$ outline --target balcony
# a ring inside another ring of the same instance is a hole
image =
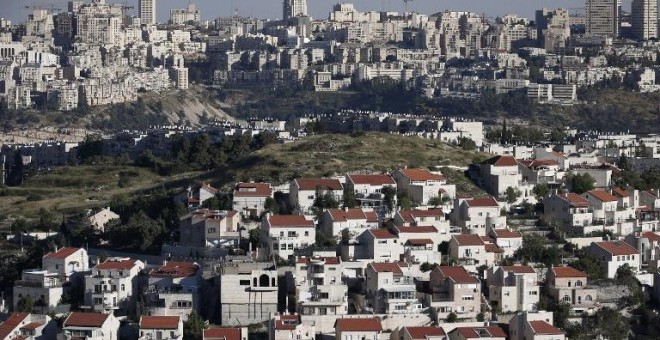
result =
[[[20,287],[42,288],[52,288],[61,287],[63,286],[62,282],[46,282],[36,281],[22,280],[19,280],[15,281],[15,286]]]

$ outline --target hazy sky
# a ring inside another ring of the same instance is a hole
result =
[[[543,7],[554,8],[562,7],[573,8],[584,7],[584,0],[415,0],[409,3],[409,9],[423,13],[429,14],[445,10],[464,10],[485,13],[488,17],[513,13],[532,18],[535,10]],[[232,14],[236,7],[241,15],[278,19],[282,14],[282,0],[192,0],[202,11],[202,19],[211,19]],[[360,11],[385,9],[395,11],[403,11],[403,0],[308,0],[309,14],[316,18],[326,18],[333,4],[340,2],[353,2]],[[66,7],[67,0],[0,0],[0,17],[7,17],[14,22],[24,21],[29,10],[23,7],[33,3],[42,4],[54,4]],[[169,17],[169,8],[183,8],[189,0],[158,0],[157,8],[159,21],[166,21]],[[125,3],[136,6],[138,0],[106,0],[110,3]],[[631,0],[624,0],[624,10],[629,10]],[[136,8],[133,13],[137,14]]]

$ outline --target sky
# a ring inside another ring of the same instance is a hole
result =
[[[509,14],[516,14],[533,19],[534,11],[543,7],[552,8],[577,8],[584,7],[584,0],[414,0],[409,3],[409,9],[421,13],[430,14],[445,10],[468,11],[479,13],[485,13],[487,17]],[[282,0],[192,0],[201,9],[203,19],[211,19],[221,16],[228,16],[233,14],[234,9],[238,9],[240,15],[277,19],[282,17]],[[378,10],[404,11],[403,0],[308,0],[309,14],[315,18],[326,18],[333,5],[339,2],[353,2],[359,11]],[[15,23],[24,21],[29,11],[25,6],[35,4],[54,4],[66,8],[67,0],[0,0],[0,17],[8,18]],[[170,8],[184,8],[189,0],[157,0],[158,21],[163,22],[168,21]],[[105,0],[109,3],[126,3],[137,7],[137,0]],[[623,7],[628,12],[631,0],[624,0]],[[137,16],[137,8],[133,13]]]

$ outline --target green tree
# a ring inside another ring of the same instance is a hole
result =
[[[394,210],[395,199],[396,197],[396,190],[394,187],[390,186],[386,186],[382,188],[381,192],[383,195],[385,204],[389,212]]]
[[[596,258],[583,252],[583,253],[579,255],[578,259],[570,263],[569,265],[574,268],[581,271],[585,272],[591,280],[596,280],[605,278],[605,273],[603,268],[600,264],[600,261]]]
[[[516,189],[518,188],[509,187],[505,190],[505,195],[506,199],[509,204],[513,204],[515,202],[520,198],[521,194],[520,190]]]
[[[485,313],[483,312],[481,312],[477,314],[476,318],[478,322],[484,322],[485,320]]]
[[[401,207],[401,209],[406,210],[411,209],[413,206],[413,202],[405,192],[403,192],[398,194],[398,199],[397,197],[399,207]]]
[[[608,307],[602,307],[592,316],[585,319],[585,329],[587,329],[592,336],[591,338],[602,339],[627,339],[630,328],[628,321],[619,311]]]
[[[266,212],[273,214],[279,214],[279,206],[277,202],[274,198],[268,197],[267,197],[264,203],[264,208]]]
[[[20,298],[18,302],[17,303],[16,312],[31,313],[33,310],[35,305],[32,296],[28,295],[25,296]]]
[[[582,194],[586,192],[594,189],[595,180],[590,174],[584,173],[586,174],[575,174],[570,177],[570,183],[572,191],[578,194]]]
[[[435,207],[437,207],[441,205],[443,205],[444,201],[443,200],[440,196],[436,196],[429,199],[428,205]]]
[[[534,186],[533,191],[535,197],[538,202],[542,202],[544,199],[548,197],[550,193],[550,189],[547,183],[541,183]]]
[[[203,336],[203,331],[205,328],[205,321],[194,311],[188,315],[187,320],[183,324],[183,332],[184,338],[194,340],[201,340]]]
[[[472,151],[477,149],[477,145],[476,144],[472,139],[465,137],[460,137],[458,140],[458,146],[464,150]]]
[[[450,312],[447,316],[445,321],[448,323],[453,323],[458,321],[458,316],[454,312]]]
[[[348,184],[344,187],[343,202],[343,207],[346,208],[353,208],[357,206],[357,202],[355,194],[354,186],[352,184]]]

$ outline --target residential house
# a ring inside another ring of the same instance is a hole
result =
[[[388,204],[395,208],[396,204],[396,197],[397,183],[392,177],[387,174],[354,174],[352,175],[346,175],[346,186],[352,189],[356,199],[360,207],[370,209],[379,212],[383,216],[390,213]],[[392,201],[388,203],[383,190],[388,187],[392,188],[393,194],[391,198]]]
[[[306,247],[312,245],[316,242],[316,229],[313,221],[307,219],[302,215],[272,215],[268,214],[262,221],[261,234],[261,241],[262,245],[265,249],[265,255],[276,255],[284,259],[287,259],[294,256],[294,250]]]
[[[383,330],[380,318],[375,317],[371,318],[340,318],[335,320],[335,340],[351,340],[355,339],[368,340],[378,340]]]
[[[550,196],[543,201],[544,211],[544,220],[552,225],[568,229],[573,228],[583,231],[588,227],[592,225],[593,217],[593,208],[587,199],[574,193],[561,193]]]
[[[270,183],[248,183],[242,182],[237,184],[233,194],[232,209],[239,212],[242,216],[255,218],[261,216],[265,209],[266,200],[269,198],[273,198],[273,190]]]
[[[588,286],[588,274],[571,267],[556,267],[552,266],[548,272],[546,278],[548,287],[548,291],[551,297],[558,303],[568,303],[576,313],[583,313],[592,314],[598,306],[596,305],[598,294],[597,289]]]
[[[105,233],[105,225],[110,221],[119,219],[121,217],[113,211],[112,212],[108,206],[107,208],[100,209],[100,210],[89,216],[89,222],[92,227],[101,233]]]
[[[274,267],[272,262],[261,263],[257,262],[240,262],[223,266],[220,271],[220,302],[221,324],[231,326],[241,324],[247,324],[263,322],[270,319],[271,315],[278,312],[278,271]]]
[[[329,195],[340,204],[343,200],[343,194],[344,188],[341,182],[337,179],[317,178],[298,178],[291,181],[290,185],[289,198],[290,203],[295,207],[293,212],[305,214],[313,214],[312,208],[316,199],[320,195]]]
[[[95,312],[71,312],[63,322],[63,333],[65,338],[70,340],[83,338],[89,340],[117,340],[120,323],[118,319],[111,314],[107,314]]]
[[[422,305],[417,298],[415,282],[407,267],[401,267],[400,263],[390,262],[374,262],[367,265],[365,272],[366,280],[365,284],[366,290],[365,298],[367,302],[366,310],[379,314],[398,314],[419,313],[422,309]]]
[[[637,232],[627,235],[624,241],[632,246],[639,251],[641,264],[646,264],[648,269],[658,269],[660,261],[660,234],[656,232],[647,231],[645,232]]]
[[[388,262],[399,261],[404,252],[403,250],[403,246],[399,241],[397,236],[386,229],[371,229],[364,232],[358,237],[359,249],[356,249],[354,255],[355,259],[369,259],[378,262]]]
[[[322,228],[330,233],[334,236],[340,238],[345,236],[349,239],[355,239],[356,236],[368,229],[379,228],[380,220],[375,211],[367,211],[361,208],[345,208],[343,209],[329,209],[324,212],[322,220]]]
[[[547,184],[554,187],[562,182],[564,173],[559,164],[556,160],[547,159],[549,160],[518,160],[519,170],[522,176],[522,181],[534,184]]]
[[[494,252],[492,248],[497,248],[497,246],[489,242],[487,238],[483,238],[478,235],[453,235],[449,243],[449,258],[456,261],[460,264],[470,266],[474,268],[483,265],[493,265],[499,257],[497,254],[504,251]]]
[[[42,268],[46,271],[52,273],[64,274],[68,279],[73,274],[87,271],[89,268],[89,258],[87,252],[84,248],[64,247],[54,252],[46,254],[42,259]]]
[[[641,257],[639,251],[624,241],[604,241],[602,242],[593,242],[587,250],[589,254],[601,260],[601,264],[604,268],[608,278],[615,278],[618,268],[627,263],[634,273],[639,272],[641,264]]]
[[[221,328],[212,328],[204,329],[202,340],[248,340],[248,331],[247,327],[236,328],[234,327],[225,327]]]
[[[300,340],[314,340],[316,336],[316,330],[314,325],[302,324],[300,315],[283,315],[275,315],[271,320],[269,324],[269,340],[289,340],[293,339]]]
[[[618,200],[618,207],[628,208],[630,207],[634,208],[638,208],[640,204],[640,191],[635,189],[628,189],[628,190],[617,187],[612,189],[612,193]]]
[[[640,204],[645,206],[651,210],[660,211],[660,188],[655,190],[645,190],[640,193]]]
[[[453,230],[442,209],[422,209],[400,210],[395,213],[394,220],[394,224],[398,226],[402,226],[406,227],[411,226],[432,226],[436,228],[440,237],[440,242],[445,241],[449,241],[452,232],[457,233],[459,230]]]
[[[219,191],[207,183],[203,183],[200,187],[196,189],[189,187],[187,191],[186,202],[189,210],[195,210],[200,208],[207,200],[216,196]]]
[[[148,282],[148,286],[144,293],[145,307],[148,315],[157,316],[176,316],[185,322],[189,314],[194,311],[200,313],[200,303],[199,299],[202,282],[202,269],[197,263],[191,262],[166,261],[159,268],[153,269],[149,272]]]
[[[235,211],[224,211],[205,209],[198,209],[181,217],[179,226],[180,242],[182,245],[198,247],[214,247],[222,245],[237,245],[241,235],[239,224],[240,218],[239,214]],[[247,233],[241,236],[247,236]]]
[[[565,333],[559,329],[553,326],[553,313],[545,311],[531,312],[526,311],[521,313],[517,313],[509,322],[509,340],[524,340],[528,339],[533,340],[566,340]]]
[[[138,260],[134,260],[129,258],[110,258],[91,269],[91,273],[85,276],[85,289],[84,300],[85,304],[95,311],[100,311],[108,313],[120,313],[117,315],[126,315],[134,311],[138,289],[138,273],[145,268],[144,263]]]
[[[493,238],[495,243],[499,249],[504,250],[503,257],[509,257],[513,256],[516,251],[522,247],[523,240],[522,233],[518,231],[513,231],[507,228],[501,229],[491,229],[489,232],[489,236]]]
[[[507,335],[503,329],[498,326],[474,326],[472,327],[458,327],[454,329],[448,333],[448,340],[459,340],[474,339],[487,338],[490,340],[507,340]]]
[[[336,257],[299,257],[296,262],[295,271],[296,299],[298,307],[297,310],[303,315],[339,315],[348,313],[348,288],[342,281],[342,263],[340,258]]]
[[[153,339],[174,340],[183,340],[183,319],[179,316],[141,316],[139,323],[139,339],[149,340]]]
[[[9,340],[18,340],[22,339],[39,340],[53,339],[56,337],[57,329],[56,323],[48,315],[44,315],[27,313],[14,313],[9,315],[4,321],[0,322],[0,339]]]
[[[404,326],[396,329],[392,332],[390,336],[390,340],[445,340],[447,339],[445,331],[442,327],[426,326]]]
[[[489,301],[496,311],[500,311],[505,313],[519,311],[535,311],[539,302],[540,290],[538,283],[538,276],[534,269],[530,266],[522,265],[515,265],[513,266],[495,266],[488,269],[487,284],[489,291]]]
[[[481,311],[481,298],[482,300],[481,285],[480,280],[469,274],[463,266],[437,266],[430,272],[430,290],[425,295],[425,305],[435,309],[439,319],[444,319],[451,313],[456,313],[459,319],[468,319],[475,318]]]
[[[594,224],[601,225],[606,229],[622,235],[627,235],[633,231],[635,213],[635,209],[631,207],[624,208],[619,206],[619,199],[605,190],[597,189],[588,191],[583,194],[593,208],[593,214]]]
[[[490,194],[503,199],[508,188],[512,188],[518,190],[521,194],[517,201],[518,202],[528,201],[533,204],[535,200],[532,190],[533,188],[533,183],[523,182],[523,176],[520,171],[518,161],[512,156],[504,155],[499,155],[479,163],[479,172],[480,176],[479,181],[482,187]]]
[[[452,217],[454,224],[463,229],[463,233],[483,236],[487,235],[488,230],[487,227],[492,228],[504,228],[506,225],[506,217],[501,215],[501,209],[497,201],[492,197],[484,198],[459,198],[454,201],[454,209],[452,212]]]
[[[443,200],[443,197],[454,198],[456,192],[455,185],[447,184],[447,180],[445,176],[438,172],[433,172],[423,169],[402,169],[394,172],[393,176],[398,186],[398,191],[407,193],[408,197],[414,202],[423,205],[428,204],[431,199],[437,197]]]

